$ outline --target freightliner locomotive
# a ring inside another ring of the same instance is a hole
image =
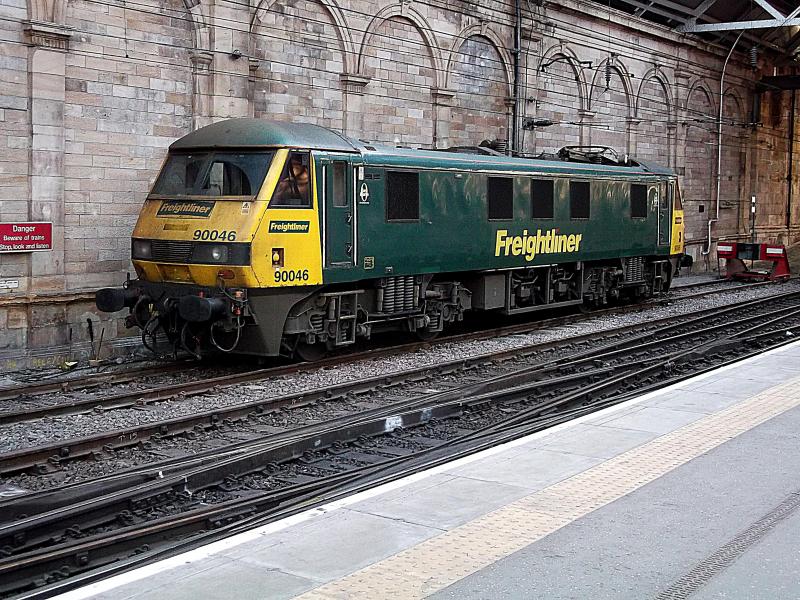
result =
[[[435,151],[376,146],[318,126],[235,118],[204,127],[175,142],[142,209],[132,237],[131,250],[136,276],[122,287],[99,290],[96,300],[99,310],[113,312],[128,308],[127,325],[140,327],[145,345],[152,345],[157,334],[197,356],[209,350],[265,356],[288,355],[313,358],[384,330],[405,330],[423,339],[434,336],[469,311],[488,311],[510,315],[569,305],[600,306],[624,297],[645,297],[667,291],[684,246],[681,202],[677,179],[671,171],[631,160],[615,161],[597,149],[567,148],[548,158],[512,158],[484,146]]]

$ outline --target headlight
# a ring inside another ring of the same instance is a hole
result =
[[[192,256],[192,261],[198,263],[226,263],[228,260],[229,253],[227,245],[213,244],[208,245],[204,244],[199,244],[195,246]]]
[[[150,259],[152,256],[152,248],[150,240],[138,240],[134,239],[132,242],[132,258],[137,259]]]
[[[211,259],[217,262],[224,262],[227,258],[227,248],[220,246],[213,246],[211,249]]]

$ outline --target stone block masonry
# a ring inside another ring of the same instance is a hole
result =
[[[172,141],[198,127],[220,119],[245,116],[314,123],[374,142],[430,147],[477,144],[484,140],[509,140],[514,103],[523,116],[552,119],[556,125],[520,133],[520,150],[531,153],[552,152],[568,144],[598,144],[672,167],[681,175],[690,253],[701,263],[707,220],[715,208],[717,86],[725,49],[676,35],[663,28],[581,0],[534,4],[524,10],[519,98],[513,98],[513,16],[507,3],[485,1],[461,5],[426,2],[377,3],[373,0],[275,0],[247,3],[231,0],[0,0],[0,222],[52,221],[55,241],[51,252],[0,255],[0,280],[14,280],[14,287],[0,288],[0,359],[12,357],[18,367],[52,349],[87,344],[87,317],[105,326],[109,348],[124,333],[118,318],[95,314],[90,297],[96,288],[119,284],[130,270],[129,238],[137,213]],[[798,201],[788,208],[789,184],[798,199],[797,179],[787,183],[790,94],[767,93],[762,96],[759,129],[749,127],[756,73],[741,56],[735,55],[725,78],[721,220],[714,234],[737,240],[749,236],[749,197],[758,195],[758,238],[791,244],[798,236]]]

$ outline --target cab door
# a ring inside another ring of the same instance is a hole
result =
[[[323,234],[325,263],[325,268],[346,268],[353,267],[355,263],[355,240],[356,220],[354,194],[354,177],[352,162],[349,156],[330,155],[323,163],[324,176],[323,203],[325,213]]]
[[[667,247],[670,243],[670,237],[672,221],[671,216],[671,200],[667,193],[666,184],[662,182],[658,187],[657,199],[658,209],[658,245]]]

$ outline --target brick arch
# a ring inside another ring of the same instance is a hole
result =
[[[505,48],[499,36],[489,26],[476,24],[468,27],[461,31],[456,37],[448,55],[447,66],[445,72],[445,82],[443,87],[449,88],[451,84],[451,75],[454,61],[459,54],[464,44],[471,38],[482,38],[488,42],[494,49],[497,53],[500,59],[505,77],[507,89],[507,96],[512,96],[513,74],[511,70],[513,59]]]
[[[163,11],[151,12],[146,19],[139,18],[140,12],[131,8],[121,12],[118,2],[100,5],[78,2],[64,2],[67,24],[80,26],[81,21],[97,17],[98,5],[118,19],[124,19],[129,45],[120,47],[120,41],[101,29],[89,28],[70,40],[70,53],[96,52],[101,47],[104,58],[94,67],[98,81],[114,82],[113,103],[109,84],[92,88],[80,63],[66,60],[64,74],[63,115],[83,115],[82,127],[65,126],[63,135],[66,146],[83,142],[82,131],[114,132],[114,143],[86,144],[81,153],[91,164],[100,165],[91,179],[85,178],[80,162],[65,161],[62,173],[65,180],[83,181],[79,199],[67,189],[63,197],[63,232],[65,249],[80,247],[82,251],[64,250],[64,271],[68,285],[79,285],[88,277],[90,281],[115,281],[128,270],[130,252],[118,243],[119,239],[128,236],[136,220],[136,207],[142,204],[170,143],[191,131],[200,109],[195,99],[196,82],[190,59],[196,47],[196,33],[203,5],[188,3],[183,0],[167,0],[159,3]],[[148,67],[144,84],[129,67],[140,60],[145,64],[157,64],[158,68]],[[126,57],[122,49],[128,49],[133,58]]]
[[[471,35],[459,36],[459,42],[453,47],[448,62],[448,70],[446,74],[447,88],[455,92],[450,111],[450,141],[455,145],[474,145],[485,139],[506,139],[508,127],[508,107],[506,103],[511,94],[510,82],[507,61],[494,41],[476,30]]]
[[[28,0],[28,12],[30,20],[34,21],[64,25],[66,17],[66,6],[67,2],[64,0]]]
[[[631,77],[627,69],[623,63],[617,59],[613,59],[610,57],[605,59],[595,66],[591,84],[591,92],[589,96],[590,110],[593,108],[592,103],[596,90],[605,85],[605,74],[606,64],[611,63],[611,69],[621,81],[627,107],[627,116],[632,116],[634,113],[634,95],[630,81]]]
[[[343,58],[344,72],[354,72],[356,65],[355,47],[352,38],[350,34],[350,30],[343,12],[336,0],[312,0],[319,4],[331,19],[339,42]],[[264,15],[272,10],[272,7],[280,0],[261,0],[254,11],[250,24],[250,33],[254,31],[256,22],[263,22]],[[187,2],[198,0],[185,0]]]
[[[666,76],[660,68],[654,67],[643,76],[637,95],[635,103],[635,115],[637,119],[636,136],[636,158],[645,161],[651,161],[667,166],[671,161],[671,136],[669,127],[674,121],[674,111],[671,87]]]
[[[747,195],[744,187],[745,179],[743,175],[747,158],[746,146],[747,132],[743,129],[741,124],[745,119],[745,105],[739,90],[734,87],[728,87],[723,94],[724,110],[722,128],[721,168],[720,189],[719,200],[721,208],[734,208],[740,211],[747,210],[747,202],[741,202]],[[723,219],[717,226],[719,235],[736,234],[736,221],[732,219]]]
[[[610,57],[600,62],[595,68],[590,90],[589,107],[594,114],[588,124],[589,136],[589,141],[592,145],[609,146],[621,154],[629,152],[629,119],[633,113],[634,99],[629,76],[624,64]],[[609,87],[605,87],[606,67],[611,68],[611,77]]]
[[[536,113],[537,117],[554,120],[559,125],[535,131],[535,143],[538,150],[555,151],[564,146],[582,144],[582,127],[578,125],[587,106],[587,86],[584,72],[577,54],[568,46],[563,44],[556,44],[545,51],[536,67],[537,79],[537,104]],[[548,65],[545,72],[541,72],[544,65]]]
[[[344,100],[340,83],[340,75],[348,72],[345,60],[348,54],[341,43],[337,45],[333,38],[339,36],[339,28],[323,0],[276,0],[265,0],[271,4],[262,4],[251,23],[251,56],[259,61],[260,74],[252,78],[252,108],[254,117],[289,121],[298,120],[338,130],[345,129]],[[272,41],[273,36],[279,38],[278,45]],[[268,35],[258,35],[261,31]]]
[[[537,73],[541,71],[542,65],[558,62],[561,58],[572,69],[578,89],[579,110],[586,110],[588,102],[588,84],[580,64],[580,60],[576,52],[571,49],[568,45],[558,44],[549,48],[543,55],[537,66]]]
[[[441,87],[440,74],[444,72],[442,61],[435,38],[432,33],[433,30],[427,21],[419,12],[403,4],[399,4],[386,7],[378,12],[373,18],[366,29],[358,54],[356,73],[364,75],[364,62],[365,52],[369,47],[376,32],[383,23],[394,18],[405,20],[415,28],[423,40],[431,61],[434,74],[434,87]]]
[[[358,62],[358,74],[370,78],[361,101],[361,110],[364,115],[362,132],[367,138],[377,142],[427,147],[434,145],[436,120],[432,93],[440,87],[441,61],[428,25],[420,15],[407,6],[391,6],[379,12],[368,26],[362,42]]]
[[[701,78],[696,78],[688,88],[684,101],[684,112],[686,129],[685,154],[685,175],[682,188],[684,203],[686,231],[686,239],[701,239],[705,237],[708,217],[713,206],[712,200],[715,192],[716,156],[716,107],[715,96],[706,82]],[[704,212],[700,213],[699,208],[702,204]]]
[[[210,31],[208,25],[208,19],[205,13],[202,0],[182,0],[190,17],[194,34],[194,39],[195,49],[200,50],[208,50],[210,47]]]
[[[700,93],[706,100],[712,110],[708,115],[713,116],[717,113],[713,110],[716,103],[716,95],[712,92],[710,87],[704,79],[697,78],[689,85],[683,106],[690,120],[697,112],[690,109],[690,100],[695,93]]]
[[[723,98],[732,100],[736,107],[738,120],[744,121],[746,105],[743,96],[738,88],[731,86],[726,89],[724,93]]]
[[[653,67],[642,76],[641,82],[635,100],[635,105],[633,114],[639,118],[641,105],[643,99],[643,92],[645,88],[651,80],[656,81],[663,91],[665,96],[667,112],[667,121],[674,121],[674,112],[672,87],[667,76],[660,67]]]

